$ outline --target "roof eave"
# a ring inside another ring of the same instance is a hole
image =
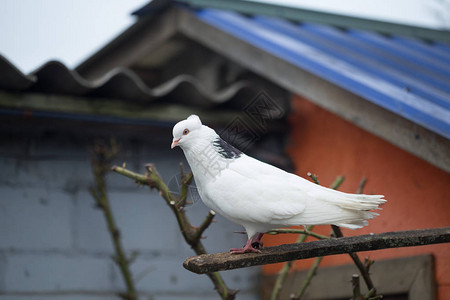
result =
[[[119,67],[127,67],[137,59],[140,55],[144,55],[148,53],[163,42],[173,36],[177,31],[177,9],[167,9],[159,15],[153,16],[147,16],[139,18],[136,22],[114,39],[91,56],[77,66],[75,69],[79,74],[88,79],[95,79],[105,74],[114,68]]]
[[[349,121],[359,127],[371,133],[384,139],[400,148],[405,150],[450,173],[450,140],[436,133],[366,100],[359,96],[350,92],[305,70],[299,68],[282,59],[248,43],[201,20],[187,10],[182,11],[179,27],[183,34],[243,66],[255,73],[271,81],[292,93],[299,95]],[[202,32],[201,36],[197,32]]]

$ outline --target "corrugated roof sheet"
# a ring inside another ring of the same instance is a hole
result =
[[[417,40],[397,36],[389,37],[372,32],[357,30],[342,30],[331,26],[306,23],[297,24],[285,20],[259,16],[248,16],[228,11],[212,9],[201,9],[194,12],[198,18],[261,49],[281,58],[286,61],[310,72],[386,109],[450,139],[450,46],[438,43],[430,44]]]
[[[229,11],[204,8],[195,11],[187,7],[196,17],[246,42],[332,83],[438,134],[450,139],[450,46],[442,43],[430,43],[399,36],[385,36],[369,31],[350,29],[344,30],[328,25],[320,25],[306,22],[294,23],[281,19],[259,16],[250,16]],[[4,58],[0,56],[0,88],[10,90],[67,94],[79,96],[115,98],[130,100],[143,103],[151,102],[163,98],[176,98],[192,105],[209,106],[229,101],[237,98],[241,92],[252,88],[247,81],[234,82],[219,90],[212,91],[208,89],[196,78],[190,75],[178,74],[159,85],[150,87],[129,68],[117,68],[96,80],[87,80],[58,62],[49,62],[30,74],[26,75],[22,73]],[[198,103],[193,103],[191,99],[196,99]]]
[[[139,103],[149,103],[164,98],[177,99],[177,103],[185,103],[190,105],[207,107],[227,102],[240,97],[241,93],[249,92],[254,93],[251,83],[245,80],[236,81],[221,89],[213,91],[208,89],[194,76],[186,74],[179,74],[157,86],[149,87],[138,75],[128,68],[116,68],[98,79],[94,80],[88,80],[79,75],[76,71],[69,70],[65,65],[57,61],[48,62],[29,74],[24,74],[4,57],[0,55],[0,88],[8,91],[45,93],[98,98],[105,98],[127,100]]]

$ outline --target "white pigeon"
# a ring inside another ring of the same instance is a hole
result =
[[[368,225],[367,219],[371,219],[379,214],[369,211],[377,209],[379,205],[385,202],[382,195],[368,195],[344,193],[320,186],[305,179],[250,157],[226,142],[212,129],[202,124],[200,118],[194,114],[179,122],[173,127],[173,141],[171,145],[172,149],[177,146],[181,147],[192,170],[199,194],[205,205],[231,221],[244,227],[249,239],[243,248],[233,248],[229,250],[233,253],[260,252],[257,246],[262,246],[261,239],[264,233],[272,229],[297,225],[315,225],[332,224],[346,228],[355,229]]]

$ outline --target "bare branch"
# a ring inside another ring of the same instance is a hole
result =
[[[180,230],[185,240],[191,247],[197,255],[206,254],[206,250],[200,240],[203,233],[213,221],[215,214],[211,210],[199,227],[197,228],[191,224],[183,209],[187,197],[188,187],[193,178],[192,172],[186,174],[181,164],[180,169],[182,182],[180,198],[175,197],[171,192],[159,174],[154,164],[146,164],[147,173],[145,175],[136,173],[128,170],[123,167],[114,166],[111,170],[115,172],[130,178],[140,184],[147,185],[151,188],[156,188],[176,217]],[[208,272],[207,276],[211,279],[217,291],[223,300],[233,300],[238,290],[232,290],[227,287],[220,274],[216,272]]]
[[[278,297],[283,287],[285,281],[293,264],[293,261],[287,261],[283,266],[278,275],[271,293],[270,300],[276,300]]]
[[[364,264],[362,263],[357,254],[353,252],[348,252],[349,255],[359,270],[369,290],[373,289],[376,290],[370,276],[368,271]],[[343,234],[341,230],[338,226],[332,225],[331,226],[332,228],[335,236],[338,238],[342,238]]]
[[[201,238],[203,233],[208,227],[212,222],[215,216],[215,212],[211,210],[210,210],[208,214],[205,219],[198,228],[194,235],[193,239],[197,241],[198,242]]]
[[[181,183],[179,201],[181,207],[184,207],[186,204],[187,197],[189,189],[189,186],[192,182],[193,178],[193,174],[194,173],[190,172],[186,174],[184,171],[184,168],[182,163],[180,163]]]
[[[113,171],[120,174],[130,178],[141,184],[146,185],[152,186],[152,185],[148,180],[148,176],[143,175],[138,173],[133,172],[125,168],[126,167],[113,166],[112,168],[112,172]]]
[[[376,294],[376,290],[372,280],[370,276],[369,271],[365,264],[363,264],[356,253],[350,252],[349,255],[354,262],[356,266],[359,270],[365,282],[368,289],[369,290],[373,290]],[[339,226],[334,225],[331,225],[332,229],[336,238],[343,238],[343,234]],[[361,181],[360,182],[357,192],[359,194],[361,194],[363,190],[367,180],[363,177]],[[358,279],[358,285],[359,283],[359,277]]]
[[[114,158],[117,153],[118,149],[117,145],[114,140],[111,140],[111,146],[109,147],[101,143],[96,144],[91,154],[91,163],[94,175],[96,186],[90,188],[90,192],[95,200],[97,205],[103,212],[107,225],[108,230],[111,236],[116,254],[113,257],[114,262],[117,264],[123,277],[127,289],[127,293],[120,293],[119,296],[124,299],[132,300],[136,300],[137,296],[129,265],[131,259],[133,258],[128,259],[123,249],[120,237],[120,232],[117,226],[109,204],[108,195],[107,197],[105,176],[110,167],[109,163]]]
[[[352,300],[363,300],[362,295],[361,297],[360,284],[359,275],[355,274],[353,274],[351,282],[352,282],[352,286],[353,292]]]

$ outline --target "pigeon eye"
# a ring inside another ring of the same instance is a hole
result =
[[[184,129],[183,131],[183,135],[187,135],[189,132],[189,130],[188,129]]]

